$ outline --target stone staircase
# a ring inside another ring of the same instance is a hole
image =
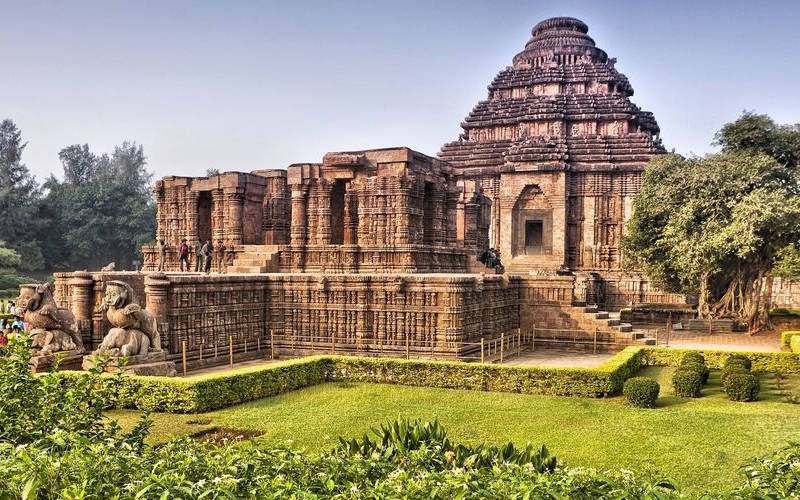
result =
[[[279,248],[275,245],[240,245],[235,248],[235,252],[233,264],[227,268],[227,273],[248,273],[252,274],[256,273],[279,272]]]
[[[596,305],[573,305],[563,309],[563,311],[579,324],[583,329],[590,330],[597,328],[600,333],[613,335],[618,343],[652,345],[656,345],[656,339],[650,335],[649,331],[638,329],[634,329],[632,324],[620,321],[620,312],[608,312],[599,310]]]

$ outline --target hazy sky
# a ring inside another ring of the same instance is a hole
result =
[[[404,145],[434,156],[442,143],[456,139],[461,121],[478,100],[486,98],[486,86],[524,45],[534,23],[551,16],[575,16],[586,22],[598,46],[618,59],[617,68],[628,76],[635,90],[634,103],[655,113],[666,146],[682,152],[708,153],[713,132],[748,108],[772,115],[778,122],[800,122],[800,0],[772,1],[453,1],[216,1],[48,1],[0,0],[0,117],[15,119],[29,143],[24,160],[41,181],[52,172],[62,175],[57,153],[65,144],[86,143],[100,153],[127,139],[142,143],[155,175],[202,175],[207,168],[245,171],[284,167],[293,162],[319,161],[324,152]]]

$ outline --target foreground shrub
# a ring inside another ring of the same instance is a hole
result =
[[[743,472],[748,481],[746,485],[727,498],[780,499],[795,499],[800,498],[800,443],[792,443],[786,448],[778,452],[773,456],[753,460],[743,467]]]
[[[681,397],[688,397],[695,398],[700,396],[702,385],[702,374],[697,370],[690,367],[678,367],[673,374],[672,381],[675,395]]]
[[[643,408],[654,408],[660,391],[660,386],[656,381],[646,377],[633,377],[626,381],[623,388],[623,393],[629,403],[635,406]]]

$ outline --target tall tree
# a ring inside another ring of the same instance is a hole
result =
[[[767,324],[773,276],[777,271],[790,272],[798,266],[797,250],[800,239],[800,196],[797,165],[793,159],[792,144],[800,144],[800,130],[795,126],[777,126],[765,116],[746,113],[736,122],[725,125],[715,138],[724,151],[701,158],[686,158],[673,154],[656,157],[649,163],[642,180],[642,188],[634,201],[634,214],[627,224],[623,243],[627,266],[640,268],[659,286],[671,292],[698,294],[699,300],[698,312],[703,317],[729,317],[745,323],[754,331]]]
[[[98,163],[98,159],[89,149],[88,144],[79,145],[75,144],[64,148],[59,152],[59,158],[63,166],[64,178],[65,182],[77,186],[83,186],[94,180]]]
[[[153,239],[155,214],[150,187],[151,174],[146,169],[147,162],[142,146],[127,141],[114,149],[111,155],[92,153],[87,146],[74,145],[64,148],[60,154],[65,174],[64,183],[52,176],[46,183],[48,209],[54,212],[59,222],[50,235],[48,256],[58,268],[98,268],[114,260],[119,268],[130,268],[133,262],[140,259],[140,247]],[[79,176],[71,175],[75,171],[76,159],[83,163],[79,171],[89,174]]]
[[[23,141],[21,132],[12,120],[6,119],[0,122],[0,213],[6,222],[2,229],[2,236],[10,247],[24,256],[18,267],[25,271],[41,270],[44,266],[44,260],[35,236],[46,222],[39,215],[39,204],[41,193],[35,179],[21,159],[27,143]]]

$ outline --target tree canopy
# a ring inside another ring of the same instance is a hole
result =
[[[627,266],[640,268],[660,287],[671,292],[697,294],[699,312],[702,317],[728,317],[742,322],[757,330],[766,323],[773,276],[777,274],[792,274],[800,270],[800,185],[796,162],[800,155],[800,126],[779,126],[766,116],[745,112],[738,121],[724,125],[715,138],[723,151],[703,157],[684,157],[675,154],[661,155],[651,160],[643,176],[641,190],[634,199],[634,214],[627,223],[623,243]]]
[[[0,236],[6,243],[0,246],[0,289],[13,289],[20,280],[31,280],[18,275],[28,272],[42,273],[85,268],[96,269],[114,260],[120,268],[130,268],[134,261],[141,260],[140,247],[154,239],[155,209],[150,190],[152,175],[147,169],[147,160],[142,147],[134,142],[124,142],[108,154],[93,153],[88,144],[67,146],[57,153],[63,168],[64,180],[52,176],[40,187],[21,160],[25,147],[21,132],[11,119],[0,123],[0,210],[6,222]]]

